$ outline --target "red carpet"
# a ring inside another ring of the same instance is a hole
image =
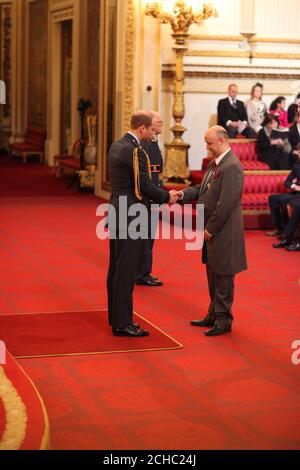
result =
[[[163,287],[153,288],[138,286],[134,294],[134,307],[137,312],[183,344],[184,348],[172,351],[43,358],[19,360],[23,367],[36,384],[45,402],[50,421],[51,449],[300,449],[300,367],[291,364],[292,342],[300,337],[299,298],[300,254],[272,249],[272,241],[261,232],[245,232],[249,267],[248,271],[237,276],[233,312],[235,317],[233,333],[215,338],[204,337],[202,329],[189,326],[189,320],[204,315],[209,305],[205,270],[201,263],[201,252],[186,251],[183,240],[159,240],[155,243],[153,273],[165,282]],[[98,220],[95,214],[99,199],[91,196],[76,194],[72,197],[55,197],[55,192],[42,197],[38,174],[32,174],[29,166],[23,169],[23,181],[37,196],[22,196],[20,179],[19,197],[1,197],[0,239],[1,255],[0,311],[4,314],[24,312],[98,310],[106,308],[105,280],[108,262],[108,243],[97,240],[95,231]],[[52,189],[52,178],[64,188],[65,183],[45,174],[46,170],[38,169]],[[8,167],[5,181],[14,179]]]
[[[12,353],[15,358],[71,355],[94,354],[121,352],[159,350],[180,348],[181,345],[141,317],[136,314],[134,320],[139,322],[143,328],[149,330],[150,336],[146,338],[140,338],[116,337],[112,335],[111,329],[107,324],[107,311],[67,312],[57,312],[28,314],[0,315],[0,324],[1,338],[5,341],[7,349]]]
[[[49,446],[49,428],[48,417],[42,400],[35,386],[20,366],[8,352],[6,364],[0,367],[0,450],[32,450],[47,449]]]

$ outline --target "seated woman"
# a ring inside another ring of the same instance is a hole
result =
[[[258,160],[259,160],[269,165],[270,169],[275,170],[287,170],[291,168],[289,162],[289,155],[291,148],[289,142],[280,138],[273,139],[271,135],[273,130],[278,128],[279,124],[277,116],[271,114],[267,114],[262,124],[263,128],[259,131],[257,139],[257,146]]]
[[[271,103],[269,112],[274,115],[278,117],[279,122],[279,126],[282,128],[288,128],[289,126],[287,114],[287,112],[285,109],[286,102],[286,98],[283,96],[279,96]]]
[[[262,127],[262,123],[264,119],[265,115],[267,111],[267,105],[262,101],[263,85],[257,82],[251,89],[251,97],[245,104],[246,109],[247,113],[249,125],[257,134]]]

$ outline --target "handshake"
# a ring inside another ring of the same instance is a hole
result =
[[[169,203],[173,204],[177,203],[178,199],[181,200],[183,195],[182,191],[170,190],[169,193],[170,196]]]

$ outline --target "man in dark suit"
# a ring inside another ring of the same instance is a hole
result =
[[[271,217],[272,224],[275,228],[274,230],[266,233],[266,235],[271,236],[278,236],[282,235],[284,229],[288,223],[289,219],[287,209],[287,205],[296,198],[299,197],[299,190],[297,190],[298,186],[300,189],[300,143],[299,143],[296,150],[297,154],[297,160],[288,176],[283,184],[292,191],[288,193],[272,194],[269,198],[269,202]],[[274,248],[281,248],[286,246],[286,239],[284,243],[280,242],[273,245]],[[288,240],[290,245],[292,240]]]
[[[238,133],[244,135],[248,138],[255,138],[255,131],[248,125],[247,116],[246,110],[243,102],[237,99],[237,94],[238,92],[237,85],[231,83],[228,88],[228,98],[222,99],[218,102],[218,124],[226,129],[230,138],[235,138]]]
[[[244,177],[243,170],[239,160],[232,152],[228,141],[229,137],[225,129],[220,126],[215,126],[206,131],[205,138],[206,144],[214,159],[208,166],[201,184],[177,193],[183,204],[196,199],[199,204],[204,204],[204,244],[202,254],[202,260],[206,265],[208,283],[211,302],[207,314],[204,319],[191,321],[192,326],[203,327],[213,327],[205,332],[205,336],[215,336],[230,332],[233,319],[231,308],[233,303],[234,289],[234,278],[236,273],[247,269],[241,201],[243,190]]]
[[[159,113],[155,111],[151,111],[152,117],[152,122],[153,136],[150,140],[142,142],[142,146],[148,155],[150,160],[151,170],[151,182],[157,187],[162,188],[163,184],[162,176],[163,166],[163,158],[158,143],[158,137],[161,133],[163,123]],[[149,235],[148,242],[145,247],[145,250],[142,256],[138,269],[136,283],[138,285],[148,286],[152,287],[157,286],[162,286],[164,283],[157,278],[151,275],[153,260],[153,247],[155,239],[154,234],[151,234],[151,230],[149,230]],[[156,227],[153,224],[152,229],[154,233]],[[150,222],[148,227],[151,229]]]
[[[290,127],[289,132],[289,136],[288,138],[292,148],[292,150],[289,161],[290,161],[291,167],[298,159],[297,150],[297,146],[300,142],[300,111],[297,111],[295,117],[294,124]]]
[[[300,185],[299,188],[299,195],[298,197],[293,199],[289,204],[292,210],[290,218],[288,223],[286,227],[285,228],[286,239],[288,240],[293,238],[298,227],[300,222]],[[299,252],[300,250],[300,241],[296,242],[298,243],[288,244],[284,247],[288,251]]]
[[[134,324],[132,320],[133,314],[133,291],[139,262],[147,241],[148,231],[148,213],[151,199],[157,203],[177,202],[175,197],[152,184],[149,176],[150,164],[149,159],[140,145],[142,140],[151,138],[153,134],[152,127],[152,117],[150,113],[145,111],[140,111],[132,115],[131,122],[131,130],[120,139],[114,142],[110,148],[108,155],[108,171],[112,194],[111,194],[108,218],[108,225],[110,236],[110,259],[107,280],[108,302],[108,319],[114,335],[135,337],[148,336],[148,332],[140,328],[138,324]],[[136,217],[137,212],[141,213],[143,217]],[[139,234],[137,237],[137,227],[139,227]]]

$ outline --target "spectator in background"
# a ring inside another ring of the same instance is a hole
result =
[[[290,156],[290,163],[293,165],[298,159],[298,154],[297,147],[300,142],[300,111],[297,111],[297,112],[294,119],[294,124],[290,127],[289,132],[289,141],[291,145],[292,149],[292,152]]]
[[[247,113],[249,125],[257,134],[262,127],[262,123],[264,119],[265,115],[267,111],[267,106],[262,100],[263,88],[263,84],[257,83],[251,88],[251,98],[245,103]]]
[[[282,96],[279,96],[271,103],[269,112],[274,115],[278,117],[279,125],[279,127],[284,128],[288,128],[289,126],[288,121],[287,112],[285,109],[286,102],[286,98]]]
[[[262,124],[263,128],[259,131],[257,139],[257,146],[258,160],[268,164],[271,170],[285,170],[290,169],[289,156],[291,148],[287,148],[287,141],[280,138],[272,139],[272,133],[273,129],[277,129],[279,124],[277,116],[271,114],[267,114]]]
[[[296,97],[296,98],[295,102],[290,105],[287,112],[288,114],[288,123],[293,125],[295,117],[296,113],[300,111],[300,92]]]
[[[300,220],[300,195],[291,200],[288,205],[291,210],[291,215],[287,224],[284,230],[283,239],[278,243],[273,244],[273,248],[284,248],[288,251],[300,251],[300,242],[294,243],[293,244],[293,240]],[[297,190],[300,191],[300,186],[297,186]]]
[[[242,134],[249,138],[255,137],[255,133],[248,123],[246,110],[243,102],[236,99],[237,97],[238,89],[236,84],[230,84],[228,88],[228,98],[222,99],[218,102],[218,124],[224,127],[228,133],[229,138],[235,138],[237,134]]]
[[[292,191],[288,193],[276,194],[269,196],[269,204],[270,208],[272,225],[276,228],[270,232],[266,232],[266,235],[271,236],[278,236],[282,235],[285,227],[289,221],[287,209],[287,205],[293,201],[295,197],[299,199],[300,191],[300,143],[299,143],[296,150],[297,156],[297,160],[294,165],[292,170],[283,184]],[[282,247],[276,245],[276,247]]]

